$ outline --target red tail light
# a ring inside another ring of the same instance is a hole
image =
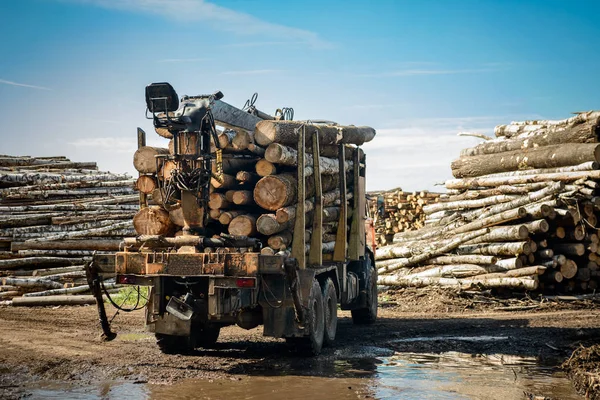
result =
[[[254,288],[255,286],[255,279],[253,278],[238,278],[236,282],[236,286],[240,288]]]
[[[119,275],[117,278],[117,283],[120,284],[130,284],[134,283],[132,278],[129,277],[124,275]]]

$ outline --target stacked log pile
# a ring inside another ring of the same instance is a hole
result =
[[[381,192],[368,192],[369,207],[375,222],[376,238],[378,246],[384,246],[392,243],[394,235],[398,233],[416,230],[425,227],[426,215],[423,211],[423,207],[429,204],[435,203],[439,201],[440,194],[424,191],[408,193],[399,188]]]
[[[553,293],[596,290],[600,281],[600,253],[597,227],[600,214],[600,169],[600,112],[585,112],[565,120],[515,122],[495,128],[497,138],[464,150],[451,166],[455,178],[444,183],[448,192],[440,202],[422,207],[427,215],[426,226],[418,231],[396,234],[392,245],[377,250],[377,265],[381,284],[406,286],[447,285],[460,287],[537,289]]]
[[[102,252],[117,251],[123,237],[135,234],[131,220],[138,209],[139,196],[135,192],[133,186],[136,181],[127,175],[99,171],[95,162],[73,162],[64,157],[37,157],[0,155],[0,300],[10,299],[16,296],[32,296],[86,293],[87,289],[83,267],[95,251]]]
[[[313,165],[312,136],[316,131],[319,138],[319,157],[320,177],[323,195],[324,252],[333,252],[337,224],[340,214],[340,165],[345,169],[348,192],[345,197],[349,202],[352,197],[352,157],[358,146],[373,139],[375,131],[368,127],[330,125],[280,120],[257,120],[253,130],[222,123],[216,113],[215,122],[225,129],[219,132],[217,139],[223,153],[222,180],[217,179],[218,167],[214,163],[208,204],[210,218],[207,227],[213,235],[226,234],[261,239],[263,254],[289,253],[291,247],[299,187],[297,180],[299,131],[304,130],[307,144],[304,170],[306,176],[305,195],[307,253],[309,248],[312,219],[315,206],[315,179]],[[134,227],[138,235],[182,236],[185,223],[182,207],[186,193],[171,184],[175,163],[162,155],[176,153],[172,139],[167,149],[140,147],[134,158],[134,165],[141,174],[136,187],[145,194],[151,194],[155,200],[154,204],[140,210],[134,218]],[[344,161],[340,162],[340,144],[344,144]],[[185,149],[179,148],[177,154],[185,154]]]

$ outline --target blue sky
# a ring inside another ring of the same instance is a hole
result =
[[[224,1],[179,0],[5,0],[0,3],[0,113],[2,142],[0,154],[65,155],[77,161],[97,161],[102,169],[134,173],[131,157],[135,147],[135,128],[140,125],[148,132],[150,144],[164,145],[144,116],[144,85],[154,81],[170,81],[181,95],[224,91],[226,101],[240,107],[255,92],[259,92],[258,108],[271,113],[278,107],[294,107],[296,119],[330,119],[343,124],[370,125],[379,130],[376,139],[365,146],[368,156],[368,190],[402,187],[406,190],[441,189],[432,185],[451,177],[449,165],[462,148],[478,144],[478,139],[455,136],[458,131],[492,132],[495,125],[530,118],[566,118],[573,112],[600,108],[597,73],[600,57],[596,47],[600,41],[599,2],[579,0],[455,0],[305,1],[235,0]]]

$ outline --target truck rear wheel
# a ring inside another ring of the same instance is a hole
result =
[[[188,353],[192,351],[194,347],[193,338],[185,336],[180,336],[161,334],[155,334],[158,346],[162,353],[167,354],[184,354]]]
[[[322,290],[324,310],[324,345],[330,345],[334,342],[336,334],[338,318],[337,313],[338,308],[337,305],[337,293],[333,282],[331,278],[327,278],[322,286]]]
[[[308,305],[305,323],[305,330],[308,334],[302,337],[285,338],[287,342],[295,346],[298,351],[306,355],[318,355],[321,351],[323,345],[324,339],[325,322],[324,317],[324,308],[323,297],[319,283],[315,278],[313,282],[308,301]]]
[[[377,289],[377,272],[375,267],[373,267],[370,258],[367,258],[367,266],[368,270],[366,286],[366,302],[367,304],[365,308],[355,309],[351,311],[352,319],[354,324],[370,324],[376,321],[378,308]]]

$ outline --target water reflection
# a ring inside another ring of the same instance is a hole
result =
[[[417,353],[399,353],[383,356],[372,356],[384,353],[380,348],[339,349],[333,357],[318,357],[310,361],[309,367],[317,370],[307,371],[307,362],[283,362],[275,363],[261,375],[257,368],[249,375],[239,375],[228,379],[184,381],[171,386],[146,384],[118,383],[112,382],[85,386],[63,385],[39,385],[31,390],[31,399],[162,399],[167,398],[190,399],[268,399],[303,400],[308,398],[337,400],[352,399],[478,399],[487,400],[524,399],[526,393],[567,400],[579,399],[568,380],[553,369],[539,366],[535,357],[520,357],[502,354],[475,355],[456,352],[448,352],[439,354]]]

